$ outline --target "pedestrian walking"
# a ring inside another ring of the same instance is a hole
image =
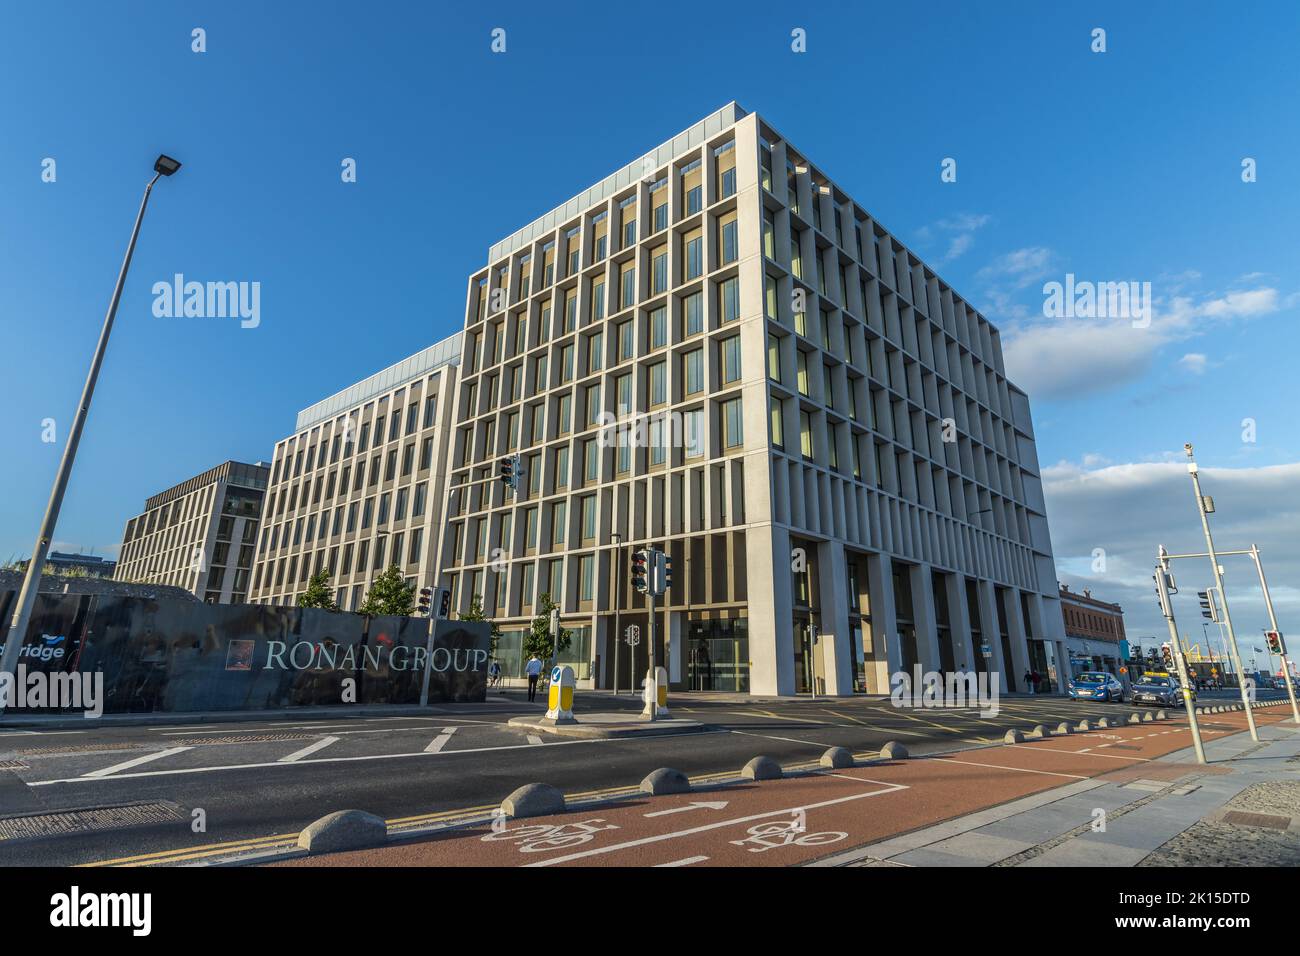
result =
[[[528,682],[528,702],[535,702],[538,681],[542,670],[542,664],[538,657],[534,654],[530,658],[526,666],[526,671]]]
[[[493,659],[490,665],[489,669],[490,685],[494,687],[499,686],[501,675],[501,666],[499,660]]]
[[[1024,683],[1030,694],[1034,694],[1034,688],[1031,671],[1027,670],[1024,674]]]

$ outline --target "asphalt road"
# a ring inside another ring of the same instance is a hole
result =
[[[707,732],[680,736],[588,741],[530,735],[505,725],[510,716],[540,712],[516,691],[501,700],[481,706],[457,705],[441,713],[396,717],[339,717],[141,727],[98,724],[88,729],[0,730],[0,840],[0,865],[66,865],[118,860],[160,851],[293,833],[332,810],[360,808],[390,820],[441,811],[494,806],[518,785],[544,781],[570,794],[635,785],[651,770],[668,765],[691,775],[735,771],[758,753],[787,764],[814,760],[830,745],[863,752],[897,739],[919,754],[993,742],[1008,728],[1105,716],[1125,718],[1134,708],[1126,704],[1079,703],[1056,697],[1004,697],[997,717],[984,718],[975,709],[900,709],[879,698],[747,700],[696,695],[674,696],[672,713],[709,724]],[[588,693],[582,696],[576,710],[640,709],[630,698]],[[1232,696],[1202,694],[1203,701]]]

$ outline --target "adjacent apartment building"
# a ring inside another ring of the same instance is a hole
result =
[[[461,340],[458,333],[299,412],[293,434],[277,443],[272,462],[250,598],[254,603],[293,605],[315,571],[329,569],[338,604],[347,611],[359,608],[374,576],[395,562],[408,582],[419,587],[432,585],[446,480],[444,466],[448,431],[445,411],[456,382]]]
[[[672,555],[675,580],[657,615],[656,650],[675,687],[765,694],[883,692],[894,672],[976,670],[997,674],[1003,690],[1023,690],[1022,674],[1033,668],[1059,683],[1068,661],[1028,397],[1005,377],[999,331],[772,125],[732,103],[496,244],[469,279],[459,380],[444,391],[454,400],[440,578],[462,610],[476,593],[505,632],[498,649],[509,675],[520,666],[522,634],[546,592],[557,600],[575,643],[565,655],[585,681],[605,688],[631,679],[628,648],[618,642],[632,623],[650,634],[646,600],[629,586],[630,552],[649,543]],[[525,473],[516,493],[496,478],[501,458],[518,454]],[[287,594],[278,568],[270,593]],[[645,667],[644,636],[634,667]]]
[[[1072,676],[1085,671],[1103,671],[1118,675],[1126,659],[1122,643],[1126,641],[1122,609],[1120,605],[1094,597],[1091,590],[1086,588],[1081,592],[1072,591],[1067,585],[1060,584],[1059,592]]]
[[[244,603],[248,598],[258,529],[269,472],[267,465],[228,461],[147,499],[143,513],[127,521],[114,578],[121,581],[163,584],[184,588],[208,603]]]

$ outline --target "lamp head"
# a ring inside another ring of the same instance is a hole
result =
[[[160,154],[154,165],[154,170],[158,173],[164,176],[171,176],[183,165],[178,161],[164,154]]]

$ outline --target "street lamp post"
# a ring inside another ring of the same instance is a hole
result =
[[[173,175],[182,164],[166,155],[160,155],[154,165],[154,175],[145,188],[143,196],[79,403],[70,430],[41,526],[26,569],[10,629],[0,659],[0,673],[16,674],[18,656],[24,642],[40,584],[40,580],[57,523],[66,489],[84,427],[147,205],[153,187],[160,177]],[[0,715],[4,710],[7,701],[0,694]]]
[[[1201,492],[1198,468],[1193,458],[1193,447],[1189,442],[1183,446],[1189,462],[1188,471],[1192,480],[1199,513],[1207,545],[1207,550],[1212,568],[1215,587],[1218,591],[1229,643],[1229,648],[1238,673],[1238,682],[1252,740],[1258,742],[1259,738],[1253,712],[1253,707],[1245,686],[1244,673],[1230,615],[1229,605],[1209,525],[1205,499]]]

